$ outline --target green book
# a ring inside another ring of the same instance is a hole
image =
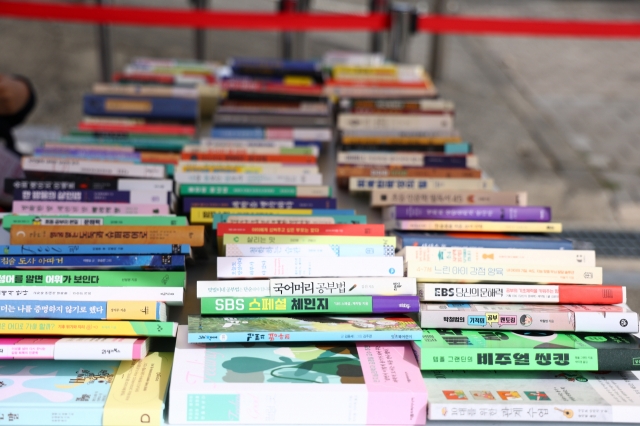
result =
[[[234,196],[247,197],[271,197],[312,198],[316,197],[323,198],[329,198],[332,194],[331,187],[327,186],[272,186],[250,185],[225,185],[203,184],[180,184],[180,195],[185,196],[209,196],[213,197],[217,196],[224,197]]]
[[[617,371],[640,370],[640,339],[631,334],[603,333],[558,333],[543,331],[511,331],[424,329],[422,340],[414,342],[414,349],[422,370],[538,370]]]
[[[182,216],[90,216],[83,217],[79,216],[60,215],[46,216],[24,215],[26,216],[7,215],[2,220],[2,227],[8,230],[13,225],[115,225],[130,225],[153,226],[184,226],[189,225],[186,217]]]
[[[77,270],[71,271],[60,270],[56,271],[34,270],[24,270],[16,271],[2,270],[0,274],[0,285],[6,288],[26,286],[81,287],[89,286],[106,287],[184,287],[186,282],[186,272],[182,271],[84,271]]]
[[[301,221],[296,223],[307,223],[303,220],[308,217],[317,218],[332,218],[334,224],[367,224],[367,219],[366,215],[336,215],[321,213],[322,214],[300,215],[289,215],[285,214],[271,215],[247,214],[214,214],[213,217],[212,227],[215,231],[219,223],[228,223],[229,217],[242,218],[242,222],[239,219],[232,223],[284,223],[280,220],[283,218],[291,218],[292,222],[297,219]]]
[[[92,134],[82,134],[71,136],[62,136],[56,141],[65,143],[76,144],[114,145],[123,146],[131,146],[139,150],[154,150],[159,151],[180,152],[186,146],[194,144],[193,140],[189,138],[182,138],[173,136],[172,138],[162,137],[151,138],[144,135],[136,135],[136,137],[111,138],[95,137]]]

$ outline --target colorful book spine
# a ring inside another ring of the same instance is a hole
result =
[[[325,258],[342,257],[383,257],[395,256],[395,247],[388,245],[346,245],[342,244],[330,245],[277,244],[227,244],[225,254],[226,256],[245,257],[317,257]]]
[[[186,217],[178,216],[92,216],[88,217],[74,216],[40,216],[28,215],[22,216],[8,215],[2,218],[2,227],[8,230],[14,225],[95,225],[124,225],[167,226],[187,226],[188,222]]]
[[[183,160],[225,161],[242,161],[250,163],[253,162],[268,162],[288,164],[315,164],[317,161],[317,157],[310,155],[285,155],[277,154],[273,155],[263,154],[248,154],[236,153],[230,154],[214,152],[183,152],[181,156]]]
[[[459,329],[508,330],[557,331],[620,333],[639,333],[639,318],[638,313],[631,311],[626,305],[582,305],[560,304],[556,305],[524,304],[471,304],[457,303],[437,304],[423,303],[420,307],[420,326],[425,328]]]
[[[258,173],[219,173],[197,172],[187,172],[175,171],[174,178],[177,183],[184,184],[207,184],[252,185],[271,185],[294,186],[313,186],[322,185],[323,177],[320,173],[298,174],[278,174],[274,172],[266,174]]]
[[[168,120],[182,120],[195,121],[198,113],[198,100],[194,99],[175,97],[154,97],[104,95],[88,93],[84,95],[83,102],[83,111],[86,116],[123,116]]]
[[[415,178],[469,178],[478,179],[482,178],[482,171],[477,169],[453,168],[442,168],[432,167],[430,168],[420,167],[365,166],[337,165],[336,174],[339,183],[343,186],[348,186],[349,178],[362,176],[365,177],[392,177]]]
[[[102,203],[104,202],[93,203],[83,202],[53,202],[31,201],[14,201],[12,205],[12,213],[20,215],[94,215],[102,216],[109,215],[166,215],[171,213],[169,205],[151,204]]]
[[[326,198],[331,197],[331,187],[325,186],[258,186],[236,185],[207,185],[185,184],[180,186],[180,195],[185,196],[220,196],[227,197],[231,196],[246,197],[275,197]]]
[[[421,330],[415,322],[407,317],[373,317],[363,316],[344,318],[320,316],[305,316],[303,321],[298,317],[280,317],[276,316],[267,318],[261,317],[247,317],[235,318],[219,316],[209,316],[189,315],[188,319],[189,331],[188,339],[189,343],[214,343],[223,342],[227,343],[244,342],[283,342],[360,341],[419,340],[422,335]]]
[[[179,162],[177,169],[182,172],[197,173],[216,173],[220,172],[231,173],[262,173],[291,174],[295,175],[304,174],[314,174],[319,173],[319,166],[308,164],[302,165],[264,162],[253,162],[249,163],[242,161],[190,161],[184,160]]]
[[[399,191],[410,190],[493,190],[494,184],[493,179],[475,179],[449,178],[445,179],[431,178],[413,178],[389,177],[385,178],[373,177],[350,177],[348,191],[355,192],[370,192],[374,190],[394,190]],[[457,217],[448,216],[442,219],[452,219]]]
[[[462,265],[451,263],[434,264],[429,262],[409,261],[406,266],[407,277],[415,277],[418,282],[491,282],[557,284],[575,284],[598,285],[602,284],[602,267],[597,267],[554,265],[511,265],[507,264],[503,265],[498,264],[486,266],[482,265]]]
[[[404,313],[418,312],[419,304],[417,296],[325,296],[277,297],[268,296],[263,298],[249,297],[209,297],[201,299],[201,312],[204,316],[208,314],[241,315],[288,314],[369,314]]]
[[[188,213],[193,207],[208,208],[259,208],[282,209],[335,209],[337,204],[336,199],[330,198],[292,198],[282,197],[278,198],[274,197],[182,197],[182,203],[183,211]]]
[[[151,205],[156,204],[160,205],[167,204],[171,204],[171,193],[164,191],[152,191],[148,190],[132,191],[111,191],[89,190],[28,190],[17,189],[13,191],[14,200],[19,201],[46,202],[65,202],[106,203],[123,203],[139,205],[140,204]]]
[[[89,360],[93,361],[104,360],[141,360],[148,354],[150,338],[94,338],[90,337],[85,338],[10,338],[0,339],[0,359],[33,359],[76,360]]]
[[[436,191],[432,190],[418,191],[397,191],[377,190],[372,190],[371,197],[371,207],[384,207],[396,205],[446,206],[458,205],[467,206],[476,205],[527,206],[527,196],[526,192],[500,192],[478,191],[446,190]]]
[[[69,292],[75,286],[118,287],[173,287],[184,288],[187,274],[183,271],[72,271],[49,271],[43,270],[29,271],[0,271],[0,285],[4,290],[14,286],[32,286],[53,285],[69,287]]]
[[[573,250],[573,242],[569,240],[555,237],[522,234],[482,233],[430,233],[426,232],[420,233],[414,233],[395,231],[391,234],[398,237],[398,248],[413,246],[432,247],[458,247],[481,248],[524,249],[567,250]]]
[[[210,152],[228,154],[262,154],[271,155],[275,154],[288,155],[308,155],[318,157],[320,150],[316,147],[295,147],[291,141],[281,141],[289,144],[286,146],[268,146],[269,140],[262,146],[243,146],[239,143],[235,146],[229,142],[224,142],[219,146],[212,145],[207,147],[201,140],[200,145],[191,145],[184,148],[181,153],[193,154],[191,153],[206,153]]]
[[[217,257],[217,277],[226,279],[243,278],[290,277],[388,277],[403,277],[403,262],[400,256],[375,258],[367,257],[335,258],[327,263],[325,258],[309,257]]]
[[[13,318],[30,319],[62,319],[85,320],[132,320],[155,321],[166,321],[167,313],[166,305],[161,302],[139,301],[60,301],[38,300],[22,299],[18,300],[8,300],[0,301],[0,318],[9,319]]]
[[[112,176],[130,177],[135,178],[156,178],[161,179],[166,178],[165,167],[158,165],[141,165],[118,162],[83,160],[36,157],[24,157],[22,160],[22,167],[25,172],[40,172],[89,175]]]
[[[165,254],[186,255],[190,255],[190,246],[186,244],[179,244],[175,245],[167,244],[151,244],[147,245],[141,244],[114,245],[109,244],[105,245],[12,245],[0,246],[0,253],[7,255],[29,255],[34,256],[41,255],[126,255],[137,254],[141,255],[156,254]]]
[[[89,284],[74,286],[43,284],[27,285],[18,285],[4,286],[0,288],[0,304],[6,301],[45,300],[49,303],[56,302],[101,302],[105,300],[123,302],[146,302],[151,300],[165,303],[169,305],[182,305],[184,297],[184,287],[155,287],[143,286],[119,287],[115,292],[111,286],[95,286],[95,284]]]
[[[111,256],[99,255],[86,256],[82,255],[65,256],[53,255],[46,256],[0,256],[0,268],[5,270],[18,269],[37,270],[41,269],[54,270],[63,269],[86,270],[148,270],[181,271],[185,269],[185,255],[115,255]]]
[[[596,253],[592,250],[546,250],[524,249],[515,250],[505,249],[456,247],[425,247],[407,246],[398,254],[404,257],[405,262],[414,261],[422,262],[468,264],[484,265],[501,264],[521,264],[568,265],[596,267]]]
[[[113,190],[122,191],[149,190],[173,192],[173,181],[168,179],[132,179],[120,178],[115,180],[111,178],[88,176],[80,176],[66,175],[61,179],[39,180],[17,179],[5,179],[4,190],[7,194],[12,194],[15,189],[46,190]]]
[[[324,236],[274,235],[230,234],[225,234],[222,238],[222,246],[219,245],[219,253],[225,254],[225,248],[227,244],[311,244],[315,245],[336,244],[341,245],[345,244],[366,245],[395,245],[396,241],[395,237],[373,237],[351,236]]]
[[[399,128],[407,130],[452,130],[454,125],[453,114],[392,114],[342,113],[338,115],[337,127],[341,130],[386,130],[390,128]]]
[[[503,232],[507,233],[511,232],[520,233],[562,233],[562,224],[547,222],[542,223],[532,222],[505,222],[462,220],[453,220],[397,220],[385,222],[385,228],[390,229],[413,231],[435,231],[458,232]]]
[[[355,215],[355,210],[339,209],[294,209],[272,208],[197,208],[193,207],[190,213],[190,222],[197,224],[206,224],[213,223],[214,214],[260,215],[310,215],[314,216],[349,215]]]
[[[11,244],[41,244],[51,241],[67,244],[185,244],[198,247],[204,245],[204,227],[200,226],[107,226],[103,227],[65,226],[16,225],[11,227]]]
[[[36,147],[33,153],[34,157],[64,158],[71,159],[97,160],[108,161],[117,161],[135,163],[140,163],[140,154],[136,152],[124,152],[107,150],[101,151],[81,148],[73,150],[65,149],[60,149],[45,147]]]
[[[337,154],[337,163],[341,165],[370,166],[387,166],[391,165],[395,166],[412,167],[439,168],[466,168],[477,169],[479,165],[477,157],[473,154],[463,155],[445,155],[433,153],[401,153],[379,152],[355,151],[344,151]]]
[[[378,224],[353,225],[309,224],[297,224],[291,225],[285,224],[267,225],[238,224],[230,223],[220,223],[217,228],[217,237],[227,234],[249,234],[258,235],[262,234],[297,235],[320,235],[343,236],[384,236],[385,232],[384,225]]]
[[[335,224],[367,224],[367,217],[364,215],[325,215],[321,216],[311,215],[233,215],[223,214],[221,215],[214,215],[214,220],[212,226],[213,229],[217,229],[217,224],[222,223],[249,224],[310,224],[314,223]]]
[[[33,319],[35,320],[0,319],[0,333],[8,335],[42,335],[65,336],[120,336],[124,337],[135,336],[162,337],[175,337],[177,323],[169,322],[121,321],[63,320]]]
[[[417,283],[418,295],[421,301],[447,303],[532,303],[608,305],[626,303],[626,287],[622,286],[598,285],[583,285],[579,286],[571,285],[493,284],[457,284]]]
[[[275,297],[292,296],[416,296],[416,283],[414,278],[398,277],[391,278],[381,277],[363,277],[359,278],[342,277],[338,278],[316,278],[294,279],[288,278],[264,280],[220,281],[197,281],[197,298],[214,297],[262,297],[271,296]]]
[[[526,207],[482,206],[440,206],[436,207],[426,206],[390,206],[383,209],[383,220],[408,220],[412,219],[427,220],[471,220],[494,221],[541,222],[549,222],[551,219],[551,209],[547,207],[530,206]]]

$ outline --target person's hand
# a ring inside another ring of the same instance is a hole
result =
[[[7,75],[0,74],[0,115],[12,115],[20,111],[25,106],[29,99],[30,94],[30,90],[27,84],[20,80]]]

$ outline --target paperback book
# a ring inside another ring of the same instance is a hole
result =
[[[189,244],[127,244],[123,245],[111,244],[99,245],[84,244],[80,245],[8,245],[0,246],[0,252],[4,255],[29,255],[33,256],[54,255],[129,255],[138,254],[142,255],[155,254],[163,254],[190,255],[191,250]]]
[[[67,360],[89,360],[93,361],[106,360],[139,360],[145,358],[149,351],[150,338],[123,338],[119,337],[107,338],[88,337],[74,338],[18,338],[0,338],[0,359],[44,359]]]
[[[185,271],[185,255],[164,255],[71,255],[19,256],[0,256],[0,269],[51,270],[69,269],[74,270],[130,270]]]

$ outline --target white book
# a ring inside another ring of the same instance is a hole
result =
[[[370,192],[374,190],[388,190],[400,191],[423,190],[494,190],[494,183],[493,179],[481,179],[435,178],[414,178],[380,177],[349,177],[349,192]]]
[[[62,150],[69,150],[73,151],[77,150],[90,151],[105,151],[126,152],[130,153],[135,151],[135,148],[132,146],[104,145],[84,144],[68,143],[56,142],[44,142],[44,147],[53,149]]]
[[[239,153],[251,155],[278,155],[283,154],[281,147],[253,147],[231,146],[212,146],[192,145],[188,145],[183,148],[182,153],[193,154],[214,152],[224,154],[234,154]],[[309,149],[310,153],[305,155],[311,155],[317,157],[319,153],[318,146],[310,146]]]
[[[291,165],[272,162],[248,162],[204,161],[180,161],[176,167],[177,171],[186,172],[202,172],[210,170],[213,172],[216,170],[230,170],[234,168],[241,168],[256,173],[297,174],[307,174],[318,173],[319,169],[317,165]]]
[[[322,185],[323,175],[318,173],[308,174],[293,174],[271,173],[267,174],[251,173],[221,173],[199,172],[178,172],[174,173],[174,179],[176,183],[228,184],[253,185],[309,186]]]
[[[332,217],[328,217],[304,215],[288,216],[264,215],[241,215],[237,216],[228,216],[226,223],[260,224],[262,223],[267,224],[335,224],[335,219]]]
[[[332,129],[328,128],[292,128],[292,139],[300,141],[314,141],[327,142],[332,140],[333,136]],[[271,129],[267,129],[267,137],[271,133],[275,133],[277,136],[277,129],[273,129],[269,128]]]
[[[397,205],[436,206],[471,206],[475,205],[492,206],[527,206],[527,192],[494,192],[479,190],[442,190],[436,191],[432,190],[418,191],[396,191],[378,190],[376,189],[371,192],[371,207],[384,207]]]
[[[261,280],[248,280],[204,281],[197,281],[197,298],[216,297],[265,297],[270,296],[270,289],[269,280],[265,279]]]
[[[115,338],[63,338],[57,341],[54,348],[53,359],[58,360],[131,360],[144,358],[148,352],[151,339],[127,338],[113,337]]]
[[[392,257],[368,257],[332,258],[329,262],[326,258],[308,257],[217,257],[217,270],[218,278],[251,278],[284,277],[357,277],[388,276],[403,277],[403,261],[400,256]]]
[[[165,165],[146,165],[118,162],[68,159],[62,158],[34,157],[24,157],[22,160],[22,169],[25,171],[55,173],[86,174],[91,175],[114,176],[149,178],[166,178]]]
[[[283,148],[286,147],[295,147],[295,142],[292,140],[288,140],[284,139],[280,140],[273,139],[269,140],[265,139],[233,139],[219,138],[205,137],[200,139],[200,147],[222,148],[226,147],[233,148],[273,147]]]
[[[344,165],[383,166],[387,167],[393,165],[411,167],[429,167],[432,162],[440,167],[442,163],[442,157],[447,157],[441,154],[437,155],[432,155],[421,152],[382,152],[360,151],[343,151],[337,153],[337,164]],[[464,156],[464,162],[457,160],[458,162],[463,163],[463,167],[476,169],[479,168],[479,162],[477,157],[473,154],[468,154]],[[426,157],[433,157],[434,159],[427,160]],[[463,156],[456,156],[458,158]]]
[[[308,257],[312,256],[317,257],[366,257],[395,256],[395,247],[390,245],[348,244],[236,244],[227,244],[225,255],[233,257]]]
[[[570,265],[592,267],[596,267],[596,255],[594,250],[547,250],[525,249],[514,250],[510,249],[477,248],[459,247],[429,247],[407,246],[397,254],[404,257],[405,262],[412,261],[438,263],[473,264],[478,265],[507,264],[520,264]]]
[[[338,115],[337,126],[338,130],[351,130],[380,129],[384,130],[396,128],[414,130],[453,130],[454,126],[454,119],[453,115],[448,113],[440,114],[370,114],[342,113]]]
[[[113,301],[153,301],[164,302],[168,305],[176,305],[181,306],[183,303],[184,291],[182,287],[177,288],[171,287],[115,287],[51,286],[10,286],[0,290],[0,301],[9,300],[78,301],[96,302]]]
[[[118,191],[138,191],[143,190],[145,191],[150,190],[170,192],[173,192],[173,180],[169,179],[118,179]]]

